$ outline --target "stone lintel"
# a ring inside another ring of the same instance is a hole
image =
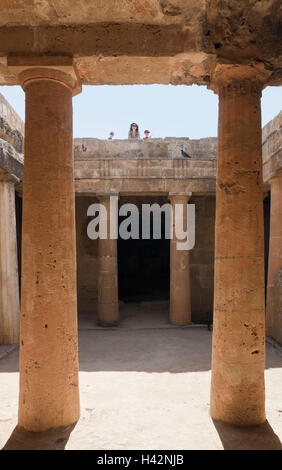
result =
[[[164,178],[152,179],[135,179],[137,178],[127,179],[122,178],[118,179],[96,179],[81,180],[76,180],[75,185],[76,193],[80,195],[94,195],[101,191],[102,192],[109,187],[117,191],[121,196],[125,194],[140,195],[167,195],[176,187],[190,190],[194,195],[199,194],[215,194],[216,187],[215,178],[205,179],[177,179],[177,178],[168,180]],[[188,195],[188,191],[184,193]]]
[[[189,200],[192,195],[192,192],[185,192],[175,193],[169,192],[169,199],[172,200],[176,201],[179,200],[185,200],[185,199]]]

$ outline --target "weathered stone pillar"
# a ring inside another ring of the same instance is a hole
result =
[[[16,227],[15,204],[15,185],[13,181],[9,181],[8,176],[0,174],[0,344],[13,344],[19,342],[19,290],[18,269],[17,250]]]
[[[20,73],[20,79],[26,95],[25,152],[23,196],[22,260],[21,328],[20,337],[20,374],[19,425],[30,431],[42,431],[75,423],[79,417],[77,321],[76,279],[75,212],[72,125],[72,97],[75,84],[75,79],[64,71],[48,67],[44,68],[29,68]]]
[[[282,303],[281,299],[282,295],[281,291],[282,265],[282,173],[279,173],[271,179],[270,184],[271,191],[270,226],[269,252],[268,269],[267,302],[267,333],[282,344]]]
[[[191,323],[191,306],[190,285],[189,250],[177,250],[177,242],[183,242],[183,240],[177,240],[175,231],[176,217],[175,208],[176,204],[183,205],[183,229],[186,230],[187,224],[187,212],[186,208],[191,194],[169,194],[169,198],[171,202],[172,210],[172,238],[170,244],[170,322],[174,325],[182,326]]]
[[[117,195],[111,194],[99,194],[98,196],[100,204],[103,204],[107,212],[107,239],[99,238],[98,242],[99,260],[98,293],[98,323],[102,326],[114,326],[118,325],[119,319],[118,281],[117,241],[117,239],[111,239],[111,216],[115,225],[116,221],[118,207],[110,203],[111,199],[111,196],[117,200]]]
[[[261,72],[248,67],[221,66],[215,79],[219,98],[218,154],[216,202],[214,308],[211,398],[211,418],[239,425],[255,425],[265,421],[265,402],[264,379],[265,353],[265,305],[264,282],[264,238],[263,215],[261,114],[260,101],[263,77],[259,77]]]

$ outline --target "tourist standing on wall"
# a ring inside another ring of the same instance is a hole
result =
[[[144,136],[143,140],[148,140],[150,137],[150,131],[149,130],[145,130],[144,132]]]
[[[130,129],[128,135],[128,139],[140,139],[139,127],[136,123],[132,123],[130,127]]]

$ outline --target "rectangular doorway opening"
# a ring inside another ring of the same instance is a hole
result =
[[[161,221],[161,239],[153,239],[153,219],[152,214],[150,220],[150,239],[142,239],[142,204],[152,204],[156,203],[161,206],[169,201],[167,197],[161,196],[157,197],[153,196],[121,196],[119,202],[120,206],[123,204],[135,204],[139,210],[139,239],[133,239],[123,240],[119,234],[118,245],[118,265],[119,299],[126,303],[150,302],[159,301],[168,301],[170,293],[170,240],[165,238],[165,214],[162,212]],[[119,216],[119,225],[126,218],[125,216]]]

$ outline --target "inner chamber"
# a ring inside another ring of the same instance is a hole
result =
[[[119,299],[125,302],[139,302],[169,300],[170,280],[170,240],[165,238],[165,215],[162,211],[161,218],[161,228],[160,239],[153,239],[153,218],[152,213],[150,219],[150,239],[142,239],[142,204],[158,204],[161,206],[169,202],[166,197],[145,197],[120,197],[120,204],[134,204],[138,207],[139,213],[139,239],[132,239],[124,240],[119,235],[118,244],[118,268],[119,290]],[[119,225],[126,217],[119,216]]]

